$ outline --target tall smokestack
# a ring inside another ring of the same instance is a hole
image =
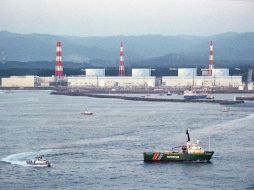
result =
[[[209,75],[212,75],[212,71],[214,68],[214,56],[213,47],[213,43],[214,42],[210,41],[210,45],[209,58],[209,67],[208,72],[209,70]]]
[[[56,79],[60,79],[63,75],[63,71],[62,60],[62,53],[61,42],[58,41],[56,45],[56,58],[55,71],[55,75]]]
[[[124,59],[124,55],[123,42],[121,42],[120,47],[120,53],[119,68],[119,76],[125,76],[125,72]]]

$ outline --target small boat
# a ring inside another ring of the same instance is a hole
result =
[[[167,93],[167,96],[171,96],[172,94],[169,90]]]
[[[40,155],[34,158],[36,159],[33,160],[28,160],[26,161],[27,165],[42,167],[51,167],[51,164],[48,160],[44,159],[43,160],[43,155]]]
[[[143,154],[145,163],[146,162],[160,162],[158,161],[167,162],[181,162],[185,161],[194,162],[206,162],[210,161],[211,158],[214,153],[214,151],[206,151],[202,148],[199,146],[199,142],[198,139],[196,143],[195,143],[190,140],[188,129],[187,128],[186,132],[188,140],[187,141],[186,145],[178,146],[173,148],[172,151],[156,152],[144,152]],[[209,140],[209,148],[210,146],[210,138]],[[176,147],[177,148],[179,149],[177,151]]]
[[[93,112],[86,111],[81,114],[85,115],[93,115]]]
[[[197,99],[203,99],[207,98],[207,93],[198,93],[192,90],[185,90],[183,95],[184,99],[188,100]]]
[[[224,107],[222,110],[222,112],[229,112],[230,110],[230,108],[228,107]]]
[[[215,97],[211,94],[207,94],[207,97],[205,98],[210,99],[215,99]]]

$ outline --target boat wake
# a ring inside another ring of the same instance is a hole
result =
[[[1,159],[1,161],[11,164],[23,166],[32,166],[30,165],[29,165],[25,162],[28,160],[34,159],[34,157],[38,156],[36,155],[48,154],[46,153],[51,152],[51,150],[47,150],[45,151],[31,152],[27,152],[12,154],[6,157]]]
[[[54,146],[48,146],[44,148],[48,149],[52,149],[56,150],[57,149],[61,150],[65,149],[64,150],[81,147],[85,146],[98,145],[103,145],[111,142],[124,141],[136,141],[139,139],[136,137],[130,137],[132,136],[127,137],[123,134],[117,134],[115,135],[114,135],[106,137],[94,137],[86,139],[82,139],[74,141],[70,141],[62,143],[54,144]],[[74,154],[76,154],[75,152]],[[62,152],[61,153],[62,155]]]
[[[245,117],[232,120],[221,123],[220,124],[212,125],[209,126],[201,129],[198,129],[196,134],[201,133],[199,134],[203,134],[204,133],[212,135],[211,134],[221,133],[222,131],[233,130],[235,129],[248,127],[253,125],[254,123],[254,114],[251,114]]]

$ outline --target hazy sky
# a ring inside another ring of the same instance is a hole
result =
[[[11,32],[22,33],[41,33],[82,36],[94,36],[127,35],[158,34],[169,35],[185,34],[200,35],[209,35],[232,31],[235,32],[254,32],[254,0],[0,0],[0,30],[7,30]]]

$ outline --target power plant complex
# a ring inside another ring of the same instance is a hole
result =
[[[232,88],[240,90],[245,89],[242,80],[242,76],[229,76],[229,68],[215,68],[214,61],[214,53],[213,42],[210,40],[209,59],[208,68],[201,70],[202,75],[198,75],[198,71],[197,68],[178,68],[178,76],[166,76],[158,77],[152,76],[152,69],[148,68],[132,68],[132,75],[127,77],[125,73],[124,50],[123,42],[120,43],[120,52],[119,63],[118,76],[106,76],[105,68],[84,68],[84,75],[74,76],[64,76],[62,60],[62,45],[59,40],[56,44],[56,54],[55,75],[50,77],[30,76],[13,76],[6,78],[2,78],[1,81],[2,87],[47,87],[59,85],[67,85],[68,87],[79,88],[125,88],[129,89],[142,88],[177,88],[200,87],[211,88],[215,87],[222,88]],[[253,83],[248,80],[248,90],[253,90]]]

